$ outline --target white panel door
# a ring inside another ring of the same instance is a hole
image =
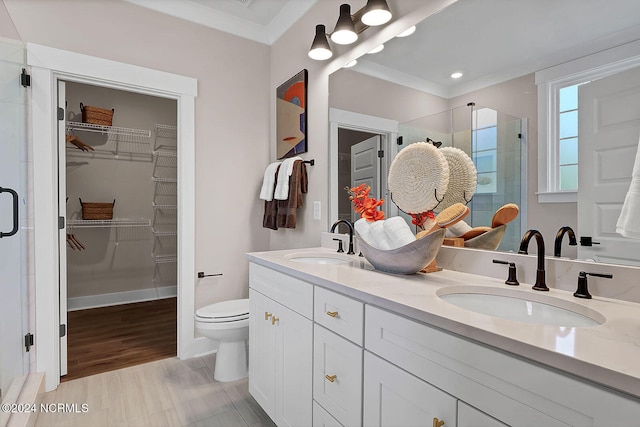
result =
[[[351,146],[351,186],[352,188],[363,183],[371,187],[370,196],[380,199],[380,164],[378,156],[378,152],[380,148],[381,139],[378,135]],[[359,214],[354,214],[354,221],[359,218]]]
[[[594,241],[600,243],[592,246],[578,246],[578,258],[619,264],[640,265],[640,240],[627,239],[616,233],[616,225],[631,179],[631,175],[640,137],[640,67],[580,86],[579,91],[579,146],[578,225],[577,233],[581,236],[591,236]]]
[[[24,344],[24,335],[28,332],[27,303],[27,231],[28,215],[26,190],[27,186],[28,143],[27,136],[27,108],[30,90],[20,85],[19,78],[24,62],[24,48],[21,42],[12,43],[1,41],[0,46],[0,289],[0,389],[5,394],[14,377],[28,373],[29,359]]]

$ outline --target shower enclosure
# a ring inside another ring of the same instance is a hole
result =
[[[30,94],[25,75],[21,78],[25,65],[25,50],[22,42],[0,39],[0,395],[4,400],[13,382],[14,392],[21,389],[20,382],[29,371],[31,362],[29,350],[32,336],[28,335],[30,319],[27,306],[29,293],[28,287],[32,285],[33,269],[33,258],[28,256],[33,244],[32,225],[33,221],[32,196],[29,190],[28,177],[31,170],[32,155],[29,151],[27,127]],[[9,419],[10,413],[0,413],[0,426]]]
[[[517,252],[520,240],[526,220],[522,220],[526,212],[525,176],[526,154],[526,119],[517,118],[491,108],[470,103],[465,107],[460,107],[400,124],[399,133],[402,137],[402,148],[414,142],[425,141],[461,149],[470,156],[476,166],[478,182],[476,193],[468,204],[471,213],[464,220],[471,226],[490,226],[494,212],[506,203],[515,203],[520,207],[520,213],[516,219],[507,225],[506,231],[498,250]],[[410,217],[406,217],[411,224]]]

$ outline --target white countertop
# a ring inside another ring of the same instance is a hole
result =
[[[504,281],[477,275],[446,270],[427,274],[397,275],[375,271],[367,261],[355,255],[336,254],[335,250],[324,248],[309,248],[251,253],[246,254],[250,261],[416,320],[578,376],[640,398],[640,304],[594,296],[591,300],[575,298],[568,291],[552,289],[548,292],[533,291],[530,284],[524,283],[517,287],[505,285]],[[588,327],[566,327],[543,325],[503,319],[473,312],[448,303],[438,296],[445,288],[460,285],[490,287],[497,292],[524,292],[533,300],[543,302],[550,297],[556,300],[558,306],[569,305],[585,313],[594,310],[605,318],[604,324]],[[287,259],[296,254],[322,254],[345,257],[352,264],[322,265],[301,263]]]

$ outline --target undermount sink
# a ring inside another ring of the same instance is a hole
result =
[[[300,253],[296,254],[290,254],[284,257],[291,261],[309,264],[326,265],[330,265],[349,264],[350,260],[336,254],[336,255],[322,253],[318,254],[310,253]]]
[[[474,312],[504,319],[538,324],[569,327],[587,327],[601,325],[607,320],[599,313],[582,305],[547,295],[511,289],[492,288],[476,286],[460,286],[440,289],[437,294],[443,301]]]

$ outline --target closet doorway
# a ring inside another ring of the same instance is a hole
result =
[[[58,134],[61,141],[59,153],[59,202],[66,215],[66,240],[60,247],[60,319],[67,332],[61,341],[60,375],[63,381],[121,368],[177,355],[177,268],[178,262],[177,191],[178,185],[177,100],[70,81],[58,81],[58,104],[66,106]]]

